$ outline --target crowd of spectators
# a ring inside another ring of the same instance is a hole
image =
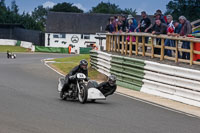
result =
[[[128,15],[128,17],[124,16],[126,15],[121,15],[112,17],[109,19],[109,23],[106,27],[106,31],[111,33],[132,32],[142,32],[156,34],[154,35],[166,34],[170,36],[187,36],[187,35],[192,33],[192,26],[190,22],[183,16],[180,16],[178,21],[174,21],[172,15],[168,15],[164,16],[161,11],[162,10],[157,10],[155,14],[154,15],[155,23],[153,24],[145,11],[141,11],[141,19],[138,23],[137,21],[132,15]],[[165,46],[175,47],[175,40],[165,39]],[[179,58],[188,59],[190,58],[190,54],[185,52],[182,52],[182,57],[179,53]],[[186,49],[190,49],[190,42],[184,41],[183,40],[182,47],[182,48]],[[172,50],[167,50],[167,48],[165,51],[165,55],[170,56],[172,56]],[[155,48],[154,50],[155,54],[160,54],[160,50],[159,48]],[[158,45],[161,45],[161,39],[156,39]],[[149,37],[145,37],[145,43],[148,43],[149,39]],[[140,43],[142,40],[140,36],[139,41]],[[135,38],[133,37],[132,41],[135,41]],[[145,51],[147,50],[145,47]],[[132,48],[135,49],[135,48],[136,47]],[[126,38],[129,39],[131,38]]]

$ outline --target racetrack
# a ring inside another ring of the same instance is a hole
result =
[[[78,102],[60,101],[57,92],[57,87],[59,75],[44,65],[40,59],[51,58],[65,57],[68,55],[58,54],[17,54],[17,60],[7,59],[5,53],[1,53],[0,56],[0,133],[200,133],[200,119],[160,108],[152,105],[121,96],[116,94],[112,96],[108,97],[106,101],[97,101],[97,103],[93,103],[81,104]]]

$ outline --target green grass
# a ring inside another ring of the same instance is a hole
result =
[[[58,70],[65,74],[69,73],[73,68],[79,64],[80,60],[85,59],[87,60],[89,64],[87,65],[89,66],[88,71],[90,79],[95,79],[104,80],[105,76],[104,78],[97,70],[91,68],[90,65],[90,58],[89,54],[82,54],[84,55],[79,55],[70,57],[62,58],[53,59],[52,61],[56,61],[58,63],[54,63],[52,64],[54,68],[55,67]]]
[[[28,50],[28,49],[18,46],[13,46],[1,45],[0,48],[0,52],[7,52],[7,50],[11,52],[27,52]]]

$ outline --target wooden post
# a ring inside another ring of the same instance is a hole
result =
[[[146,37],[142,36],[142,53],[143,51],[142,56],[145,56],[145,38]]]
[[[112,35],[111,38],[111,51],[113,51],[114,41],[114,35]]]
[[[190,65],[194,64],[193,63],[193,55],[194,45],[193,44],[195,43],[191,42],[190,43]]]
[[[164,39],[162,37],[161,42],[161,53],[160,60],[163,60],[164,58]]]
[[[108,47],[109,43],[108,45],[109,41],[109,37],[110,36],[106,35],[106,51],[108,51]]]
[[[118,37],[118,52],[120,52],[120,34]]]
[[[127,37],[129,36],[126,36],[126,40],[125,49],[125,55],[127,55],[127,51],[128,43]]]
[[[124,52],[124,35],[122,35],[122,48],[121,53],[123,56]]]
[[[151,58],[154,58],[154,38],[152,36],[151,43]]]
[[[175,43],[176,45],[176,50],[175,53],[176,51],[175,57],[175,61],[177,64],[178,60],[178,42],[177,39]]]
[[[111,45],[110,47],[111,43],[111,36],[109,34],[108,39],[108,52],[110,52],[110,49]]]
[[[131,35],[130,40],[129,52],[129,56],[132,56],[132,48],[133,42],[132,37]]]
[[[138,45],[139,36],[136,36],[136,41],[135,50],[135,54],[138,55],[138,47],[139,43]]]
[[[114,36],[114,52],[116,52],[117,44],[117,36]]]

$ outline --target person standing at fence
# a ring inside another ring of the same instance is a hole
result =
[[[128,33],[129,32],[134,32],[135,28],[134,23],[133,25],[133,21],[134,20],[130,19],[128,21],[128,27],[126,32]],[[127,36],[126,40],[129,42],[130,42],[130,38],[131,36]],[[132,42],[135,42],[135,38],[133,35],[132,38]],[[136,51],[135,50],[135,45],[133,45],[132,48],[132,50]],[[129,45],[128,48],[129,50]]]
[[[136,20],[132,15],[128,15],[128,18],[127,19],[129,23],[129,20],[132,20],[132,24],[133,30],[130,32],[135,32],[133,31],[137,28],[138,24]]]
[[[167,33],[169,36],[173,35],[175,28],[175,26],[173,24],[173,17],[171,15],[167,15],[167,23],[168,21]],[[174,40],[166,39],[165,42],[165,46],[175,47],[175,41]],[[170,56],[171,58],[172,54],[172,50],[166,49],[165,50],[165,55]]]
[[[141,18],[139,25],[138,23],[138,27],[135,29],[135,33],[136,32],[138,28],[140,32],[144,32],[147,33],[152,31],[150,31],[151,27],[151,21],[147,16],[146,12],[144,11],[141,12],[142,20]],[[145,37],[145,43],[148,44],[149,37]],[[140,42],[142,42],[142,38],[140,36],[139,41]],[[147,47],[145,47],[145,52],[147,49]]]
[[[115,30],[114,21],[114,17],[110,17],[109,19],[109,23],[106,27],[105,31],[111,33],[113,33]]]
[[[158,35],[162,34],[166,34],[167,32],[167,25],[163,23],[162,24],[160,19],[157,19],[155,23],[156,23],[155,28],[154,26],[152,34]],[[155,54],[159,54],[160,56],[160,48],[155,48],[154,51]],[[161,39],[159,38],[160,39],[156,39],[157,44],[160,45],[161,45]]]
[[[180,32],[180,36],[185,36],[183,37],[187,36],[187,35],[192,33],[192,26],[190,22],[185,18],[187,17],[181,16],[180,15],[179,20],[182,25],[181,31]],[[184,41],[183,40],[182,48],[186,49],[190,49],[190,42]],[[188,59],[189,61],[190,57],[190,53],[186,52],[182,52],[182,59]]]
[[[162,23],[163,23],[167,24],[168,22],[167,21],[167,17],[163,15],[161,10],[159,9],[155,12],[160,16],[158,16]]]
[[[182,26],[183,25],[178,22],[179,21],[174,21],[173,24],[175,28],[174,35],[175,36],[179,35],[177,36],[179,36]]]

